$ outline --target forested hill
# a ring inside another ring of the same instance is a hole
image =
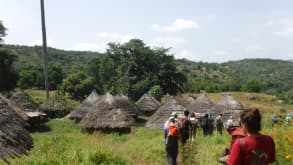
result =
[[[209,92],[236,91],[264,92],[276,95],[286,100],[293,100],[293,65],[292,61],[288,61],[267,59],[247,59],[223,63],[213,63],[195,62],[183,59],[175,61],[176,67],[187,76],[187,82],[184,87],[184,92],[198,92],[202,90]],[[63,78],[70,73],[74,73],[81,70],[88,63],[94,59],[99,57],[102,53],[81,51],[66,51],[52,48],[48,48],[48,53],[49,63],[50,67],[55,66],[61,67],[64,74]],[[5,45],[3,46],[13,51],[17,55],[17,59],[14,65],[18,73],[23,70],[36,68],[41,75],[43,58],[42,57],[42,48],[38,46],[31,47],[27,46]]]
[[[80,69],[82,66],[92,59],[101,55],[101,53],[85,51],[69,51],[52,48],[48,47],[48,57],[49,65],[52,66],[52,65],[57,66],[61,66],[64,72],[66,73],[70,73]],[[4,47],[10,49],[8,50],[12,50],[17,57],[15,64],[16,70],[19,71],[23,69],[37,68],[40,69],[42,68],[43,60],[42,51],[42,47],[38,46],[28,46],[8,45],[4,45]]]
[[[204,89],[209,92],[226,91],[235,91],[240,90],[258,92],[264,92],[272,94],[277,95],[284,99],[288,98],[293,99],[293,63],[290,61],[279,60],[265,59],[243,59],[245,60],[233,61],[219,64],[215,63],[192,62],[187,60],[177,60],[177,67],[186,74],[189,80],[189,86],[195,90]]]

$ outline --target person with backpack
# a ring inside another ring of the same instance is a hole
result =
[[[213,134],[214,126],[214,121],[211,111],[208,116],[208,123],[209,129],[208,134],[211,135]]]
[[[201,126],[203,131],[203,135],[205,136],[209,135],[209,120],[208,119],[209,115],[207,114],[206,113],[204,117],[201,121]]]
[[[241,125],[243,129],[247,134],[244,138],[236,139],[232,146],[229,157],[227,163],[229,165],[267,165],[275,161],[275,145],[274,141],[271,136],[260,134],[261,126],[261,115],[258,109],[253,108],[244,111],[241,115]]]
[[[189,117],[189,112],[190,111],[186,110],[184,112],[184,117],[185,118],[181,119],[180,123],[181,127],[180,129],[181,137],[183,145],[184,145],[189,138],[189,134],[191,130],[192,126],[191,122],[188,117]]]
[[[224,125],[223,127],[223,123],[222,116],[224,115],[220,114],[215,118],[216,131],[217,129],[217,134],[221,134],[222,136],[222,132]]]
[[[168,131],[165,143],[166,145],[165,149],[166,149],[167,156],[167,160],[169,165],[176,165],[177,163],[176,164],[178,153],[178,139],[180,134],[179,129],[178,123],[175,119],[174,117],[171,117],[168,123]]]
[[[191,128],[191,132],[190,130],[191,134],[190,132],[191,140],[194,141],[197,131],[198,127],[198,118],[197,120],[196,116],[194,112],[192,113],[191,113],[190,117],[189,121],[190,120],[192,127]]]

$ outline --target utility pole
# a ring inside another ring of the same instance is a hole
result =
[[[44,66],[44,75],[45,81],[46,97],[47,102],[49,98],[49,91],[48,74],[48,65],[47,48],[47,44],[46,33],[45,16],[44,4],[44,0],[40,0],[41,8],[41,14],[42,30],[43,47]]]

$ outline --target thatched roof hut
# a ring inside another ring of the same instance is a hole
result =
[[[209,98],[206,93],[202,93],[198,98],[197,96],[197,99],[191,104],[187,108],[189,111],[199,113],[205,113],[211,110],[211,109],[214,105],[214,104]]]
[[[100,97],[94,89],[89,96],[75,109],[68,114],[65,118],[73,120],[76,122],[78,122],[93,108],[94,104],[94,102],[98,101],[101,96]]]
[[[122,132],[129,132],[130,130],[130,126],[135,123],[135,119],[137,115],[139,112],[135,104],[130,101],[128,97],[124,96],[114,96],[108,93],[106,95],[102,96],[99,100],[95,102],[93,107],[92,108],[87,114],[80,122],[79,125],[89,130],[101,130],[107,132],[115,131]]]
[[[12,157],[12,158],[20,156],[22,154],[27,154],[29,149],[32,147],[33,143],[32,139],[29,134],[29,133],[24,127],[24,126],[26,122],[9,106],[10,105],[0,98],[0,159],[7,161],[8,158]]]
[[[145,126],[151,128],[163,128],[164,123],[168,120],[172,113],[173,112],[177,112],[178,116],[178,118],[182,118],[183,117],[183,113],[186,109],[185,107],[179,104],[178,103],[174,97],[172,99],[170,98],[167,99],[165,104],[162,105],[150,118],[147,122]]]
[[[153,97],[149,94],[144,94],[136,103],[136,104],[139,108],[144,114],[149,115],[153,114],[160,106],[160,102],[158,101]]]
[[[10,98],[11,102],[12,102],[16,105],[22,109],[27,112],[30,112],[39,111],[39,107],[37,103],[34,102],[31,96],[22,90],[18,90],[17,92],[13,93],[13,94]]]
[[[235,100],[233,96],[232,95],[228,93],[224,93],[222,97],[218,102],[218,103],[213,106],[211,110],[215,115],[222,113],[223,114],[223,118],[226,119],[230,116],[232,116],[234,118],[238,118],[240,114],[241,111],[245,109],[245,107],[239,101]]]
[[[193,104],[195,100],[192,96],[188,95],[178,95],[174,98],[176,98],[177,103],[183,106],[188,110],[191,111],[187,108],[189,107]]]
[[[24,110],[21,109],[21,107],[19,107],[12,101],[6,98],[1,94],[0,93],[0,98],[2,101],[3,102],[4,102],[9,105],[10,108],[16,112],[18,116],[22,118],[22,120],[27,121],[30,119],[28,117]]]

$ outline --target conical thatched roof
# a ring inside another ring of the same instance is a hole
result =
[[[39,111],[39,107],[38,107],[37,103],[35,103],[30,95],[26,93],[22,90],[18,90],[17,92],[13,93],[13,94],[10,98],[11,102],[12,102],[16,105],[22,109],[27,112],[30,112]]]
[[[29,119],[26,113],[21,108],[14,104],[15,103],[10,100],[6,98],[1,94],[0,95],[0,99],[4,102],[8,104],[10,108],[14,110],[17,114],[19,116],[23,119],[21,120],[28,121]]]
[[[218,102],[212,109],[214,111],[224,111],[228,110],[226,111],[233,110],[243,110],[244,108],[244,107],[239,101],[235,100],[233,96],[228,93],[224,93],[222,97]]]
[[[214,105],[214,104],[209,98],[206,93],[202,93],[191,105],[187,107],[188,110],[192,112],[203,113],[205,113],[211,110],[211,109]]]
[[[195,100],[194,99],[192,96],[186,95],[177,95],[176,98],[177,103],[183,106],[187,109],[189,110],[188,108],[193,104]]]
[[[145,126],[151,128],[163,128],[164,123],[168,120],[172,113],[173,112],[177,112],[178,116],[178,118],[182,118],[183,117],[183,113],[186,108],[178,103],[174,97],[171,99],[169,98],[166,103],[161,106],[150,118],[147,122]]]
[[[22,118],[18,116],[16,112],[3,100],[0,97],[0,159],[2,159],[6,161],[6,159],[11,157],[13,158],[22,154],[27,154],[28,150],[32,147],[33,143],[28,131],[24,128],[25,122]]]
[[[134,124],[135,120],[134,119],[138,113],[138,110],[135,104],[130,101],[128,97],[124,96],[114,96],[108,93],[106,95],[102,96],[99,100],[95,102],[93,107],[92,108],[87,114],[80,122],[80,126],[90,129],[110,129],[115,130],[123,127],[124,128],[128,127],[129,129],[131,124]]]
[[[148,94],[144,94],[136,103],[136,104],[143,113],[147,114],[151,114],[155,112],[160,106],[160,102],[158,102],[155,98]]]
[[[241,111],[245,109],[245,107],[238,101],[233,98],[233,96],[228,93],[224,93],[222,97],[218,102],[218,103],[213,106],[211,110],[215,115],[220,114],[220,113],[223,114],[223,118],[224,120],[228,119],[229,116],[231,116],[235,119],[239,117]]]
[[[74,121],[78,122],[91,110],[94,105],[94,102],[98,101],[100,97],[94,89],[89,96],[75,109],[71,112],[64,118],[67,118],[72,120],[76,120]]]

